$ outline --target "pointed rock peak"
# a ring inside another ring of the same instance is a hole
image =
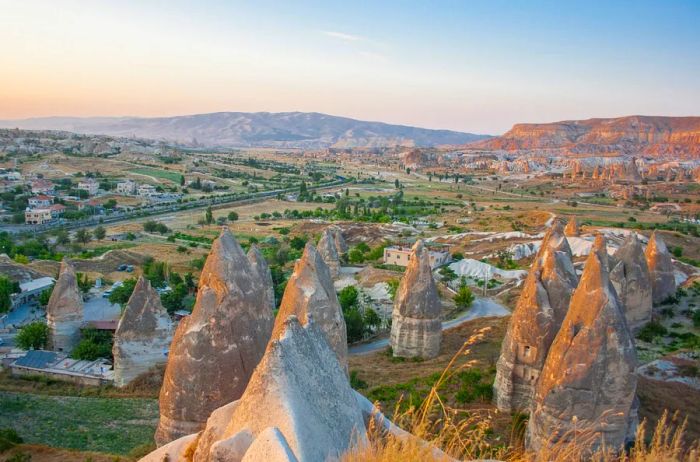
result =
[[[601,263],[606,271],[608,271],[608,263],[607,242],[605,237],[602,233],[598,233],[595,237],[594,242],[591,249],[591,253],[596,253],[599,258]]]
[[[424,244],[423,240],[419,239],[415,243],[412,248],[412,254],[419,258],[422,256],[425,247]]]
[[[647,255],[660,254],[664,254],[669,252],[666,245],[662,238],[658,235],[656,231],[654,231],[651,236],[647,248]]]
[[[566,226],[565,231],[565,235],[571,237],[575,237],[580,236],[580,229],[575,216],[572,216],[569,220]]]
[[[128,338],[143,337],[149,339],[153,337],[160,324],[162,328],[169,331],[171,327],[170,319],[160,300],[160,296],[156,290],[152,288],[150,281],[142,276],[140,276],[128,301],[115,333],[115,338],[122,340]]]
[[[247,254],[248,259],[252,265],[260,265],[267,268],[267,263],[259,248],[255,244],[251,245]]]
[[[82,296],[77,281],[77,276],[72,265],[65,257],[62,262],[58,277],[47,306],[47,315],[60,316],[73,313],[82,315],[83,305]]]
[[[250,263],[245,253],[238,242],[228,228],[224,227],[218,238],[214,240],[209,254],[207,257],[200,279],[200,285],[209,285],[212,280],[217,280],[225,282],[230,281],[235,273],[245,272],[250,269]]]
[[[565,235],[563,223],[560,219],[555,219],[550,229],[548,230],[543,239],[543,248],[548,248],[554,251],[566,252],[571,258],[571,250]]]
[[[61,262],[59,273],[59,278],[63,276],[65,273],[66,277],[71,277],[75,278],[76,276],[75,270],[72,264],[67,258],[63,258]]]
[[[614,254],[617,260],[623,260],[627,258],[635,258],[638,256],[643,256],[644,254],[643,246],[637,236],[636,232],[631,232],[625,239],[623,243],[617,250]]]

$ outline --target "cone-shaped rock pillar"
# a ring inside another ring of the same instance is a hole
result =
[[[676,284],[672,261],[670,254],[662,238],[655,232],[654,232],[649,240],[645,253],[646,259],[651,279],[653,303],[658,303],[662,302],[676,291]]]
[[[47,322],[49,329],[49,349],[56,351],[70,352],[80,340],[80,330],[84,316],[82,295],[78,286],[76,273],[72,265],[65,258],[61,264],[59,275],[46,308]]]
[[[610,272],[610,278],[621,302],[628,326],[633,333],[637,331],[651,320],[652,308],[652,284],[643,247],[634,231],[625,240],[623,244],[616,252],[614,256],[615,263]]]

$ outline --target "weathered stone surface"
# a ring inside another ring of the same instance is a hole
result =
[[[112,351],[114,358],[114,377],[115,385],[119,387],[125,386],[135,378],[158,364],[165,364],[167,360],[167,355],[173,335],[173,326],[171,318],[161,303],[159,293],[152,288],[148,280],[141,276],[137,282],[133,292],[125,308],[115,333]]]
[[[676,285],[672,261],[670,254],[662,238],[655,232],[654,232],[649,240],[645,253],[647,263],[651,279],[652,291],[652,298],[654,303],[659,303],[675,293],[676,289]]]
[[[338,255],[341,257],[346,254],[347,254],[348,250],[348,246],[345,240],[341,230],[339,226],[332,225],[327,228],[332,232]]]
[[[250,377],[263,354],[273,326],[273,313],[266,301],[267,288],[231,233],[225,228],[213,245],[201,274],[196,302],[192,314],[181,321],[173,338],[160,397],[160,420],[156,435],[156,443],[161,445],[187,434],[195,433],[203,428],[209,416],[214,410],[239,398],[243,393]]]
[[[302,258],[296,262],[293,273],[287,283],[273,331],[272,338],[278,338],[284,329],[285,321],[289,316],[294,315],[299,319],[302,324],[306,324],[308,318],[311,314],[333,350],[343,368],[347,370],[347,336],[345,322],[329,271],[321,256],[311,243],[307,243]]]
[[[533,263],[510,321],[501,349],[494,386],[494,392],[497,408],[506,411],[527,412],[531,405],[535,387],[551,345],[567,312],[571,296],[578,282],[571,258],[571,252],[560,221],[556,219],[544,238],[542,245]]]
[[[194,462],[213,462],[215,455],[222,452],[216,445],[244,432],[251,435],[252,443],[246,451],[243,460],[282,460],[323,461],[337,457],[351,447],[366,442],[365,428],[362,413],[342,367],[320,328],[310,314],[304,327],[294,315],[286,319],[277,338],[273,337],[244,394],[236,404],[226,411],[231,413],[226,428],[221,432],[221,418],[211,419],[211,426],[218,425],[218,429],[207,427],[194,453]],[[219,435],[219,441],[212,443],[207,435]]]
[[[69,352],[76,346],[80,339],[80,330],[83,320],[83,298],[77,283],[77,278],[74,268],[65,258],[61,264],[59,276],[47,305],[46,311],[49,330],[49,348],[55,351]]]
[[[577,218],[572,216],[569,220],[565,228],[564,232],[566,236],[572,237],[576,237],[580,236],[580,229],[576,219]]]
[[[616,293],[609,279],[608,270],[600,254],[605,252],[605,241],[601,239],[603,247],[590,252],[579,284],[572,297],[569,310],[556,337],[551,346],[536,388],[534,403],[528,426],[526,439],[529,448],[535,451],[560,443],[567,443],[584,437],[592,452],[604,444],[609,448],[617,448],[623,444],[627,435],[636,389],[636,352]]]
[[[330,228],[326,228],[323,232],[317,246],[318,252],[328,267],[332,278],[335,279],[339,276],[340,272],[341,264],[336,244],[334,232]]]
[[[441,305],[436,285],[434,281],[431,269],[428,251],[424,248],[423,243],[419,239],[414,246],[406,270],[397,290],[392,316],[391,339],[391,344],[394,356],[432,358],[439,354],[442,335],[442,327],[440,319]]]
[[[276,302],[274,292],[274,286],[270,269],[268,264],[264,257],[256,245],[252,245],[248,252],[247,257],[252,267],[258,274],[265,287],[265,291],[266,297],[264,301],[264,306],[266,310],[268,306],[270,310],[274,310],[276,306]]]
[[[652,285],[643,247],[635,233],[630,233],[623,244],[616,252],[614,256],[615,263],[610,272],[610,278],[621,302],[628,326],[633,333],[637,331],[651,320],[652,308]]]

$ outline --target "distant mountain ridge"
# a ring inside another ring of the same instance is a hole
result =
[[[0,121],[0,128],[15,128],[35,130],[60,130],[78,133],[142,138],[167,141],[185,145],[215,147],[263,147],[316,149],[332,147],[341,148],[407,146],[428,147],[440,145],[458,145],[488,138],[488,135],[478,135],[447,130],[438,130],[363,121],[317,113],[293,112],[271,113],[220,112],[216,113],[166,117],[147,118],[133,117],[50,117]]]
[[[627,116],[616,118],[599,118],[584,120],[573,120],[548,123],[517,124],[504,135],[486,140],[469,144],[470,148],[521,153],[531,153],[559,155],[604,154],[667,156],[671,155],[695,158],[700,157],[700,117]]]

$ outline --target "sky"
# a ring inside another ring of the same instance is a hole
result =
[[[314,111],[366,120],[499,135],[518,122],[540,122],[638,114],[679,116],[700,115],[700,1],[595,1],[505,1],[289,1],[73,0],[0,0],[0,120],[45,116],[166,116],[225,111]]]

